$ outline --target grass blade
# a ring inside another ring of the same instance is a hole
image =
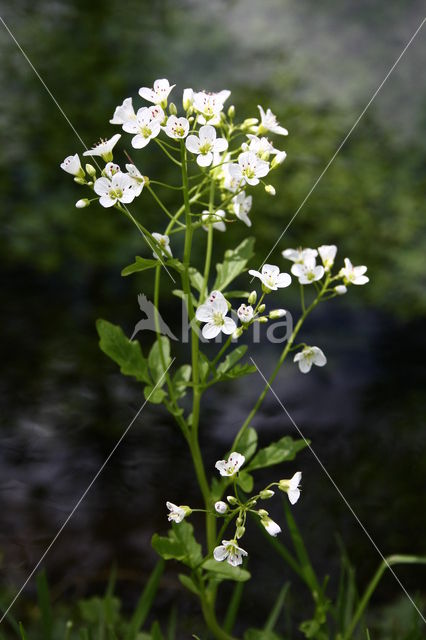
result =
[[[148,615],[158,588],[159,582],[165,567],[165,561],[161,558],[157,563],[148,580],[139,600],[135,611],[130,621],[129,627],[126,636],[125,635],[126,640],[134,640],[145,621]]]
[[[52,640],[53,620],[53,615],[51,605],[51,599],[47,579],[45,571],[43,570],[36,576],[37,595],[39,608],[41,613],[41,617],[44,639],[47,640]]]
[[[274,605],[269,615],[264,628],[264,632],[272,632],[277,622],[283,608],[286,596],[290,587],[290,583],[287,581],[281,589],[277,597]]]
[[[228,606],[225,618],[223,625],[223,629],[230,634],[235,624],[245,584],[244,582],[236,582],[233,591],[230,602]]]

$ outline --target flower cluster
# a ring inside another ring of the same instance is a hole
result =
[[[218,517],[222,516],[227,519],[228,526],[235,517],[236,526],[234,537],[228,540],[223,539],[221,545],[216,546],[213,552],[214,559],[219,562],[226,561],[234,567],[242,564],[243,558],[249,554],[239,546],[238,542],[243,536],[246,530],[247,513],[252,513],[258,519],[269,535],[275,537],[282,531],[280,526],[269,517],[269,512],[262,508],[255,508],[259,500],[267,500],[274,496],[275,492],[270,488],[274,486],[287,495],[292,506],[297,502],[300,496],[300,486],[302,474],[299,470],[289,479],[282,479],[278,482],[271,483],[264,489],[244,502],[235,495],[227,495],[227,502],[220,500],[216,502],[214,506],[215,512]],[[232,452],[226,460],[218,460],[215,465],[221,476],[234,479],[236,478],[245,461],[245,456],[238,452]],[[169,511],[168,520],[179,523],[194,511],[186,505],[178,506],[170,502],[165,502]]]

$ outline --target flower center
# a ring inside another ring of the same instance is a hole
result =
[[[243,169],[243,176],[244,174],[246,178],[251,179],[255,177],[255,172],[253,168],[249,165]]]
[[[150,137],[152,133],[152,131],[148,126],[145,126],[141,127],[141,134],[146,138]]]
[[[178,137],[183,137],[184,135],[184,129],[182,125],[176,125],[173,130],[174,134]]]
[[[109,192],[109,196],[113,199],[118,199],[122,198],[123,194],[123,191],[119,188],[114,188],[116,189],[111,188]]]
[[[216,326],[220,327],[224,325],[224,319],[221,313],[219,312],[214,312],[213,315],[213,322]]]
[[[209,153],[212,147],[212,145],[210,141],[204,141],[203,144],[200,145],[199,150],[200,154],[205,154]]]

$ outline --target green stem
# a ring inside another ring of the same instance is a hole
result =
[[[165,147],[162,142],[161,142],[156,138],[154,138],[154,139],[157,144],[162,150],[169,158],[173,163],[180,167],[181,167],[181,163],[177,160],[169,153]]]
[[[200,591],[200,597],[203,615],[206,623],[211,632],[212,632],[217,640],[236,640],[236,638],[230,634],[225,631],[219,624],[216,618],[213,606],[211,605],[203,588]]]
[[[183,224],[178,221],[171,213],[163,203],[161,200],[154,191],[149,185],[147,185],[147,189],[160,207],[169,218],[177,224],[178,224],[183,228],[185,228]]]

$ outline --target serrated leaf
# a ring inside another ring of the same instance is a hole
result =
[[[193,568],[199,565],[202,560],[202,552],[201,545],[196,542],[193,532],[193,528],[191,524],[185,521],[178,524],[173,523],[172,528],[168,533],[168,537],[162,537],[155,533],[152,539],[152,547],[166,560],[173,559],[177,560]]]
[[[218,374],[223,374],[230,370],[244,355],[246,352],[248,347],[246,345],[242,345],[237,347],[227,355],[223,362],[221,362],[217,368]]]
[[[138,381],[151,383],[148,368],[147,360],[144,358],[140,344],[136,341],[130,341],[124,334],[121,328],[102,319],[96,321],[96,326],[100,339],[99,343],[101,350],[120,366],[120,370],[123,374],[135,377]]]
[[[223,262],[217,264],[217,276],[213,288],[222,291],[239,275],[244,271],[247,264],[254,254],[253,249],[255,238],[246,238],[233,250],[227,250],[225,253]]]
[[[149,369],[154,382],[158,382],[162,378],[160,385],[165,383],[164,373],[169,367],[171,362],[170,349],[170,340],[165,336],[160,336],[154,343],[149,353],[148,360]],[[160,354],[160,344],[162,351],[162,358]]]
[[[258,441],[258,437],[257,433],[255,429],[250,427],[245,430],[240,438],[237,443],[235,450],[240,453],[244,455],[246,459],[246,463],[254,454],[256,450]]]
[[[305,448],[308,445],[309,441],[299,440],[294,440],[289,436],[284,436],[283,438],[267,447],[260,450],[258,452],[246,468],[246,471],[268,467],[281,463],[285,461],[293,460],[298,452]]]
[[[250,579],[251,575],[248,571],[239,567],[234,567],[226,562],[218,562],[213,559],[208,559],[202,564],[203,569],[209,572],[212,576],[221,580],[227,579],[228,580],[232,580],[240,582],[244,582]]]
[[[186,588],[195,595],[199,596],[199,592],[200,593],[198,588],[194,582],[191,577],[184,574],[179,574],[179,579],[183,586]]]

